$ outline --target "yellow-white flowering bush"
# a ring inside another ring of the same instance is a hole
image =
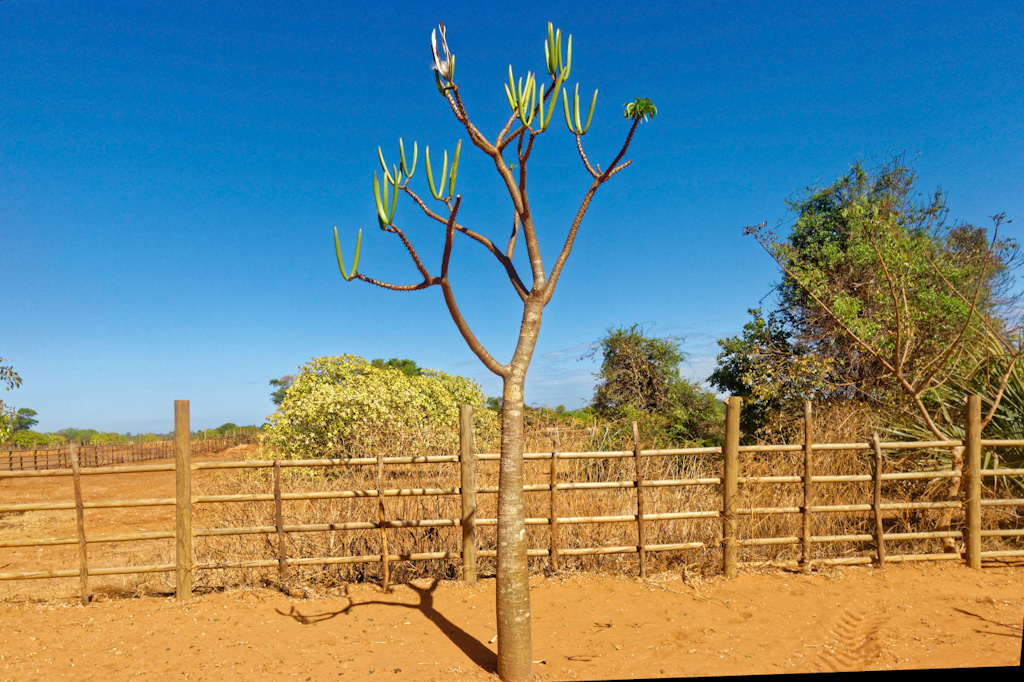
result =
[[[476,383],[466,378],[426,369],[418,376],[410,376],[395,368],[373,366],[363,358],[347,354],[339,357],[314,358],[305,364],[275,413],[269,416],[264,441],[263,456],[296,459],[359,456],[383,447],[392,455],[397,447],[409,454],[458,450],[458,421],[460,405],[484,406],[485,397]],[[475,421],[477,433],[494,431],[497,421],[492,410],[478,410]]]

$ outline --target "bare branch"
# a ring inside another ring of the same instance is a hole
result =
[[[545,284],[546,276],[539,245],[534,227],[526,190],[527,180],[527,162],[534,142],[538,133],[531,132],[524,152],[523,145],[525,135],[519,139],[517,154],[520,163],[519,168],[519,191],[521,199],[520,216],[523,234],[532,271],[534,288],[542,288]]]
[[[440,280],[436,278],[427,279],[420,283],[411,285],[398,285],[385,282],[368,277],[360,273],[355,273],[354,278],[385,289],[396,291],[406,291],[421,290],[437,284],[441,284]]]
[[[588,159],[583,149],[581,141],[582,137],[579,133],[574,131],[576,143],[579,155],[589,173],[596,179],[599,174],[590,164]]]
[[[633,122],[625,141],[621,149],[618,154],[614,159],[607,167],[609,169],[614,169],[626,152],[629,146],[636,129],[640,122],[640,118],[634,118]],[[607,169],[603,175],[605,180],[609,177],[611,173]]]
[[[429,280],[430,276],[410,241],[408,240],[403,231],[393,224],[381,226],[382,230],[395,234],[400,238],[411,257],[417,269],[425,280]]]
[[[991,406],[981,423],[981,429],[983,430],[993,418],[997,411],[1013,371],[1016,363],[1020,358],[1024,350],[1019,350],[1011,356],[1007,364],[1007,367],[1000,380],[999,387],[991,402]]]
[[[899,300],[895,288],[894,282],[886,262],[880,251],[870,230],[868,230],[868,239],[882,267],[894,306],[896,330],[896,336],[894,354],[894,366],[898,372],[902,372],[903,362],[903,357],[901,353],[902,335],[902,313],[900,309]]]
[[[968,301],[940,270],[932,258],[930,254],[926,254],[930,264],[935,271],[943,281],[954,293],[961,301],[970,306],[973,311],[975,304]],[[991,325],[986,316],[979,314],[979,319],[988,332],[1007,350],[1007,352],[1013,354],[1014,350],[998,331]],[[987,269],[987,265],[988,261],[991,256],[991,248],[986,257],[986,263],[982,270]],[[995,240],[995,234],[993,237],[993,245]],[[977,299],[977,293],[976,291],[975,303]],[[978,278],[980,283],[982,278]]]
[[[519,213],[513,210],[513,226],[505,254],[509,260],[513,257],[515,245],[519,229]]]
[[[488,154],[494,156],[498,151],[479,131],[471,122],[466,111],[460,95],[457,84],[446,89],[446,97],[456,117],[464,126],[474,144]]]
[[[582,202],[571,226],[560,254],[554,265],[544,293],[543,300],[545,305],[550,301],[562,269],[569,256],[573,246],[575,238],[584,216],[595,193],[602,183],[602,179],[599,177],[593,181]]]
[[[497,375],[503,377],[507,375],[509,368],[498,363],[472,332],[462,315],[457,305],[448,277],[448,265],[453,244],[454,227],[456,217],[461,201],[461,195],[456,198],[453,210],[446,227],[446,240],[442,268],[444,274],[437,281],[441,286],[447,307],[454,322],[470,348],[484,364],[487,368]]]
[[[510,255],[503,255],[497,248],[490,239],[457,223],[454,226],[456,231],[460,232],[485,247],[503,266],[518,296],[524,301],[528,291],[512,262]],[[418,205],[425,215],[438,222],[446,225],[448,221],[444,218],[430,209],[418,195],[406,186],[401,187]]]
[[[974,294],[972,301],[968,302],[938,268],[930,254],[925,253],[934,270],[939,273],[940,277],[947,286],[954,291],[961,300],[969,306],[967,317],[962,328],[953,343],[948,346],[945,352],[938,356],[928,363],[922,369],[926,374],[922,381],[922,385],[926,385],[937,372],[947,361],[954,347],[958,346],[969,328],[973,315],[978,314],[979,319],[984,320],[985,316],[977,311],[977,302],[980,294],[992,253],[992,248],[990,247],[978,276]],[[929,374],[928,369],[932,364],[937,363]],[[1001,341],[1001,337],[996,337]],[[1004,348],[1008,345],[1004,343]]]
[[[843,320],[797,277],[773,251],[766,244],[759,233],[752,230],[751,232],[762,247],[797,284],[807,292],[823,311],[843,328],[849,336],[871,356],[878,360],[895,378],[900,374],[893,365],[887,361],[873,348],[849,327]]]
[[[621,159],[627,150],[633,135],[641,119],[635,118],[621,150],[605,172],[596,177],[584,197],[568,233],[562,249],[552,269],[551,274],[546,283],[543,299],[545,305],[550,301],[562,269],[570,254],[573,247],[576,235],[591,201],[598,188],[614,174],[628,166],[632,162],[627,162],[616,169],[616,165]]]
[[[632,160],[628,160],[608,172],[605,179],[609,179],[613,176],[626,168],[632,164]]]

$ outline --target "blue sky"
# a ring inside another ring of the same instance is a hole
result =
[[[654,334],[683,336],[687,376],[705,380],[714,365],[717,339],[736,334],[778,278],[774,263],[741,228],[752,223],[789,224],[784,201],[808,185],[830,183],[857,160],[881,162],[900,152],[913,162],[922,191],[946,190],[953,218],[984,226],[999,211],[1016,220],[1005,233],[1018,238],[1023,219],[1024,10],[1020,3],[592,3],[553,9],[549,3],[517,2],[515,12],[477,3],[143,2],[0,1],[0,354],[20,373],[25,385],[2,396],[7,403],[37,410],[40,431],[73,426],[133,432],[171,430],[173,399],[190,399],[193,428],[261,422],[271,411],[269,379],[292,373],[311,357],[352,353],[368,359],[398,357],[478,380],[488,395],[500,395],[500,384],[469,351],[447,314],[439,290],[398,294],[340,278],[334,259],[332,228],[337,224],[349,257],[359,228],[365,229],[360,272],[392,281],[414,283],[418,276],[397,240],[376,228],[371,187],[378,144],[394,162],[399,138],[439,151],[464,140],[457,191],[464,196],[460,221],[500,241],[510,229],[511,207],[488,160],[472,146],[435,88],[429,57],[430,30],[444,20],[461,91],[472,120],[492,139],[508,115],[502,87],[510,62],[517,75],[542,70],[547,20],[574,36],[571,85],[599,90],[597,110],[585,143],[589,157],[606,166],[629,130],[621,105],[638,96],[651,97],[660,113],[640,127],[627,156],[634,164],[602,188],[592,203],[544,323],[527,384],[527,403],[581,407],[592,397],[595,361],[578,359],[609,327],[642,323]],[[558,112],[531,157],[529,192],[549,269],[588,183]],[[455,245],[451,281],[473,330],[500,361],[508,361],[522,310],[493,258],[467,239]],[[398,220],[433,269],[439,264],[443,236],[408,203],[399,203]],[[425,195],[423,172],[411,181]]]

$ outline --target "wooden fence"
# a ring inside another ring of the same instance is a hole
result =
[[[1024,557],[1024,549],[982,550],[983,537],[1024,537],[1022,528],[982,529],[981,520],[983,506],[1024,507],[1024,499],[982,499],[982,477],[1024,476],[1024,469],[981,469],[982,448],[1024,447],[1024,441],[980,439],[980,400],[971,397],[964,441],[841,443],[813,444],[809,427],[804,444],[739,446],[739,398],[731,398],[727,412],[725,444],[721,447],[643,450],[634,425],[632,451],[525,453],[525,460],[549,460],[549,482],[524,486],[525,492],[548,493],[548,516],[525,519],[528,526],[549,526],[549,546],[528,548],[528,557],[546,557],[555,571],[561,556],[637,553],[640,577],[647,575],[649,553],[718,549],[705,542],[650,543],[647,536],[651,523],[677,519],[716,519],[721,525],[722,568],[727,577],[736,576],[745,547],[764,545],[799,545],[803,556],[791,566],[945,560],[962,561],[979,569],[983,558]],[[175,401],[175,464],[82,469],[72,447],[70,469],[0,472],[0,479],[36,476],[72,476],[74,483],[75,501],[0,505],[0,513],[45,510],[77,510],[78,537],[2,540],[0,548],[79,545],[79,568],[0,574],[0,580],[79,577],[83,602],[88,599],[90,576],[175,572],[177,597],[189,598],[195,571],[230,568],[276,568],[283,581],[291,568],[314,565],[380,563],[386,585],[392,561],[461,560],[464,580],[476,581],[476,558],[496,555],[496,551],[478,549],[477,527],[497,525],[496,518],[477,518],[476,495],[497,493],[497,486],[476,486],[475,463],[500,459],[498,454],[475,454],[472,441],[472,408],[463,408],[460,416],[461,446],[459,455],[262,461],[191,462],[188,434],[188,401]],[[81,499],[80,476],[165,471],[176,471],[176,497],[163,499],[86,502]],[[82,519],[83,509],[161,506],[176,506],[175,530],[124,535],[86,536]],[[288,535],[296,532],[379,530],[380,553],[360,556],[290,557]],[[282,470],[289,467],[376,467],[376,485],[373,489],[282,493]],[[95,568],[88,565],[88,544],[174,538],[177,556],[173,564]],[[375,497],[379,502],[375,519],[315,524],[285,524],[283,506],[290,501]],[[252,534],[276,536],[277,556],[272,559],[201,562],[192,559],[194,537],[244,535]],[[559,517],[559,496],[565,490],[635,489],[636,513],[624,515]],[[273,476],[273,493],[192,495],[191,473],[195,470],[263,469]],[[192,511],[195,504],[229,504],[244,502],[274,502],[274,525],[225,528],[192,528]],[[384,488],[385,466],[445,462],[458,466],[461,486],[445,488]],[[880,494],[882,482],[957,477],[966,477],[960,500],[885,502]],[[441,552],[395,553],[388,550],[388,529],[462,527],[462,549]],[[885,472],[882,452],[965,447],[965,470]],[[709,486],[719,492],[720,509],[645,513],[645,491],[675,486]],[[964,530],[883,533],[882,520],[886,511],[948,508],[960,512]],[[618,546],[560,547],[559,528],[565,524],[632,523],[636,525],[636,543]],[[407,496],[460,496],[462,518],[388,519],[384,499]],[[687,457],[713,454],[722,468],[717,476],[645,481],[640,464],[646,458]],[[558,463],[572,459],[622,459],[633,459],[635,475],[628,480],[578,482],[561,480]],[[738,505],[740,486],[797,484],[803,487],[803,505],[788,507],[743,508]],[[803,469],[796,475],[740,477],[740,455],[781,453],[803,452]],[[800,514],[803,534],[783,537],[739,537],[738,520],[760,514]],[[816,451],[872,452],[872,471],[867,474],[824,476],[813,474]],[[871,513],[874,533],[822,536],[811,535],[811,520],[816,514]],[[816,484],[839,482],[872,482],[874,494],[870,502],[842,505],[815,504]],[[929,538],[965,538],[965,553],[919,554],[887,554],[886,542]],[[874,550],[871,555],[812,558],[811,547],[821,543],[859,543]]]
[[[76,445],[80,467],[98,467],[144,461],[173,458],[173,441],[150,441],[107,445]],[[61,446],[0,450],[0,471],[71,469],[71,445]],[[254,442],[255,436],[251,432],[239,432],[217,439],[193,438],[191,448],[192,454],[198,454],[220,451],[238,444]]]

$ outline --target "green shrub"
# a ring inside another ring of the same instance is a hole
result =
[[[370,453],[381,447],[405,446],[410,454],[456,450],[458,445],[458,418],[460,405],[484,406],[485,397],[476,383],[461,376],[453,376],[432,370],[424,370],[418,375],[410,375],[395,367],[375,366],[358,356],[316,357],[304,365],[294,383],[289,386],[278,410],[268,417],[269,426],[265,430],[262,457],[302,459],[355,456]],[[479,410],[475,420],[478,437],[492,440],[497,428],[496,414],[488,410]]]

